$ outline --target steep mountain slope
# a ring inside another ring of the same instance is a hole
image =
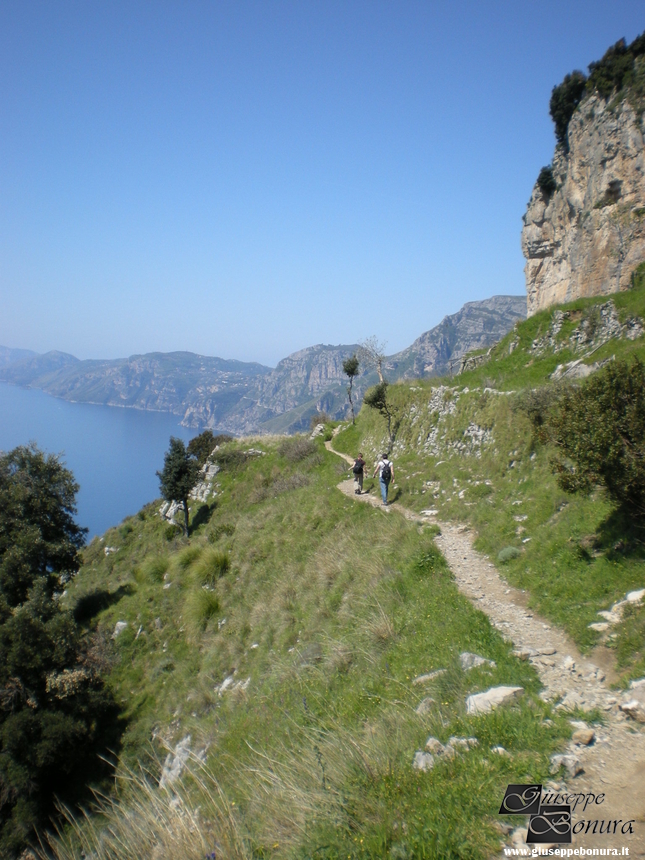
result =
[[[25,360],[36,356],[38,354],[30,350],[22,349],[14,349],[0,346],[0,368],[4,368],[13,363]]]
[[[334,417],[343,417],[347,411],[346,383],[341,363],[357,349],[355,345],[318,345],[296,352],[284,359],[273,369],[257,364],[226,360],[183,352],[156,353],[111,361],[81,361],[69,355],[52,352],[0,367],[0,380],[40,388],[56,396],[74,401],[170,412],[180,416],[186,426],[211,428],[234,433],[293,432],[306,428],[314,412],[323,411]],[[489,346],[505,334],[514,323],[525,316],[524,297],[497,297],[480,302],[469,303],[456,314],[446,317],[439,326],[424,334],[411,347],[387,360],[388,376],[393,379],[419,374],[429,376],[446,370],[448,361],[475,348]],[[356,386],[357,402],[376,377],[368,372],[358,378]]]
[[[488,857],[499,848],[501,835],[495,820],[506,785],[528,771],[539,781],[547,778],[548,756],[571,731],[565,718],[540,699],[536,670],[511,654],[511,646],[458,591],[433,541],[435,530],[354,502],[335,488],[345,468],[317,441],[265,437],[250,448],[244,440],[220,447],[213,459],[219,470],[207,504],[193,508],[194,526],[189,541],[162,520],[153,504],[96,540],[85,550],[83,567],[61,600],[89,627],[96,627],[112,685],[129,724],[124,740],[125,762],[147,767],[144,781],[122,771],[126,788],[109,811],[78,827],[79,839],[57,844],[58,860],[90,854],[97,860],[200,859],[214,851],[218,858],[399,857]],[[523,688],[523,697],[489,714],[466,714],[465,696],[496,683]],[[464,652],[487,658],[478,667],[464,668]],[[421,753],[430,734],[446,753]],[[499,744],[511,754],[494,753]]]
[[[543,170],[533,190],[524,219],[522,247],[527,263],[525,268],[529,315],[552,305],[570,301],[578,297],[608,294],[629,288],[632,271],[645,257],[645,34],[628,46],[622,42],[610,49],[601,61],[591,65],[592,72],[585,84],[583,73],[575,73],[554,90],[551,113],[560,125],[560,137],[551,166]],[[572,114],[560,114],[557,109],[559,93],[562,101],[569,100]]]

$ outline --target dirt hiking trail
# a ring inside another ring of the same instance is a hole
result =
[[[441,532],[435,539],[453,574],[458,588],[514,646],[520,658],[529,660],[537,671],[544,687],[541,696],[548,701],[560,702],[564,710],[599,710],[604,713],[605,725],[595,727],[595,738],[589,746],[571,743],[563,753],[574,756],[582,770],[577,776],[567,773],[563,779],[556,777],[551,785],[560,792],[606,795],[601,805],[588,806],[584,814],[580,805],[573,816],[574,820],[633,821],[633,835],[621,835],[621,823],[611,835],[594,833],[574,835],[571,847],[600,848],[629,848],[629,856],[645,858],[645,727],[626,716],[618,707],[619,692],[610,690],[608,683],[615,677],[610,660],[601,652],[594,662],[582,656],[567,635],[528,608],[525,594],[506,583],[490,560],[473,548],[474,535],[469,526],[440,522],[435,517],[419,515],[394,502],[382,507],[380,496],[367,492],[355,496],[352,478],[338,483],[338,489],[353,500],[380,508],[386,517],[394,512],[422,525],[431,524],[438,526]],[[325,442],[326,449],[353,465],[354,459],[334,450],[331,442]],[[512,844],[516,848],[524,845],[517,833]]]

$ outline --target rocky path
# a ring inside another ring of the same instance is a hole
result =
[[[604,669],[582,656],[567,635],[527,608],[526,595],[506,583],[490,560],[473,548],[473,535],[468,526],[437,522],[435,518],[416,514],[396,503],[383,508],[378,497],[368,493],[356,496],[352,479],[339,483],[338,489],[355,500],[381,507],[385,516],[395,512],[421,524],[434,523],[442,530],[435,540],[453,572],[457,586],[506,638],[514,644],[518,658],[530,661],[537,671],[544,687],[541,696],[561,709],[588,711],[597,709],[604,713],[604,725],[595,727],[591,744],[571,742],[564,752],[569,757],[564,782],[558,779],[550,785],[555,790],[606,796],[600,804],[590,805],[583,814],[580,803],[573,820],[633,821],[633,835],[621,835],[621,824],[613,835],[589,834],[574,836],[574,846],[587,848],[628,847],[630,856],[645,857],[645,726],[627,717],[618,707],[624,697],[610,689]],[[326,448],[352,464],[352,458],[335,451],[327,441]],[[580,740],[586,739],[582,730],[576,737]],[[582,722],[576,729],[584,729]]]

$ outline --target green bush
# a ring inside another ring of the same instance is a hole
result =
[[[217,446],[233,441],[233,437],[224,434],[214,435],[211,430],[206,430],[189,441],[187,449],[189,455],[196,458],[200,467],[204,465]]]
[[[584,95],[586,87],[586,76],[578,70],[566,75],[562,83],[553,88],[549,106],[551,117],[555,125],[555,133],[557,141],[568,152],[568,142],[567,135],[569,123],[574,112]]]
[[[612,500],[628,514],[639,519],[645,518],[645,368],[638,359],[629,364],[623,361],[614,363],[578,388],[565,390],[551,419],[552,437],[558,449],[554,467],[560,486],[568,492],[588,492],[595,486],[604,486]]]
[[[203,551],[203,547],[199,545],[186,546],[182,551],[180,551],[175,558],[175,566],[181,571],[185,571],[193,565],[196,560],[200,557]]]
[[[188,622],[193,629],[197,631],[203,631],[206,627],[210,619],[219,612],[220,606],[218,595],[212,591],[203,588],[199,588],[191,593],[187,599],[185,608],[185,612]]]
[[[221,537],[234,535],[236,525],[228,523],[221,523],[216,525],[213,529],[208,532],[207,538],[210,543],[216,543]]]
[[[315,453],[317,449],[315,444],[312,440],[302,437],[293,437],[282,442],[278,448],[278,453],[288,461],[292,463],[300,462]]]
[[[230,559],[228,554],[214,549],[208,548],[203,553],[196,564],[194,568],[195,575],[200,585],[213,586],[217,580],[226,574],[230,568]]]
[[[518,548],[511,546],[507,546],[501,550],[498,554],[498,560],[503,563],[507,562],[520,556],[521,552]]]
[[[164,574],[168,571],[169,565],[169,560],[167,556],[154,556],[146,560],[142,566],[142,573],[145,578],[155,582],[159,582],[163,580]]]
[[[545,197],[550,198],[556,190],[557,188],[551,165],[542,167],[538,176],[537,183],[539,187],[545,196]]]

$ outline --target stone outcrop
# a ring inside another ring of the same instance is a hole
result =
[[[552,166],[556,190],[550,194],[535,184],[524,220],[522,235],[522,249],[527,261],[525,268],[528,316],[545,308],[581,297],[609,294],[630,288],[633,270],[645,259],[645,165],[644,120],[626,98],[619,102],[593,94],[582,101],[571,118],[568,131],[569,153],[557,147]]]

